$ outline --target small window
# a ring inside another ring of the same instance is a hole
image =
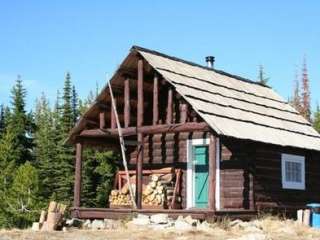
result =
[[[293,155],[289,154],[282,154],[282,187],[285,189],[293,189],[304,190],[305,188],[305,160],[304,156]]]

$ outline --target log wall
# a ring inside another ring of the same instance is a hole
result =
[[[289,210],[287,211],[298,209],[304,207],[307,203],[320,201],[320,186],[319,182],[320,176],[320,154],[318,153],[308,151],[288,149],[260,144],[256,146],[255,173],[255,200],[257,209],[274,208],[279,208]],[[306,190],[300,190],[282,189],[281,162],[281,154],[283,153],[301,155],[305,155],[305,176]]]

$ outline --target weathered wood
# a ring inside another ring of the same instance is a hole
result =
[[[125,128],[129,127],[130,123],[130,86],[129,79],[127,76],[124,81],[124,126]]]
[[[184,123],[188,120],[187,119],[188,105],[185,103],[180,103],[180,108],[179,106],[180,110],[180,123]]]
[[[83,152],[82,142],[81,144],[80,142],[76,144],[76,153],[75,170],[75,174],[74,193],[74,204],[73,204],[75,208],[80,207],[81,201],[81,187],[82,169],[82,150]]]
[[[168,92],[167,109],[166,122],[167,124],[171,124],[173,119],[173,91],[172,87],[170,87],[168,88]]]
[[[101,111],[99,114],[99,127],[100,129],[104,129],[106,125],[105,124],[105,116],[106,112],[105,111]]]
[[[110,117],[110,127],[111,129],[115,129],[116,127],[116,119],[114,109],[112,108],[110,112],[111,116]],[[115,103],[116,106],[116,99],[114,99]]]
[[[142,204],[142,186],[143,182],[142,175],[143,155],[144,157],[143,148],[143,144],[144,138],[142,133],[138,133],[138,152],[137,156],[136,173],[136,200],[137,208],[141,210]],[[141,127],[143,124],[144,117],[143,100],[144,102],[143,93],[143,67],[144,69],[143,59],[139,59],[138,62],[138,74],[137,93],[138,97],[137,112],[137,127]]]
[[[159,86],[159,77],[157,73],[156,72],[154,76],[153,95],[153,125],[154,125],[158,124],[159,118]]]
[[[209,149],[209,167],[208,186],[209,190],[208,197],[208,205],[209,209],[214,210],[215,210],[215,190],[216,180],[215,182],[216,176],[216,143],[215,139],[213,135],[210,136]]]
[[[193,122],[189,122],[191,123],[177,124],[166,124],[151,126],[132,127],[124,128],[122,129],[124,137],[125,136],[131,136],[136,135],[139,133],[146,134],[144,135],[150,134],[173,133],[191,132],[200,131],[206,131],[210,130],[210,128],[208,124],[204,122],[197,123]],[[79,135],[79,136],[86,137],[95,137],[99,138],[104,137],[116,137],[118,136],[117,129],[89,129],[87,130],[83,130]]]

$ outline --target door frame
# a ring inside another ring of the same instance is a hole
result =
[[[195,168],[195,162],[193,159],[193,147],[196,146],[208,146],[209,148],[210,138],[201,138],[199,139],[188,139],[187,142],[187,180],[186,197],[187,195],[186,202],[186,208],[194,208],[195,206],[195,198],[194,194],[195,194],[194,178]]]

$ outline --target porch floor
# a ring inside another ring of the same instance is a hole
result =
[[[190,215],[193,218],[201,220],[210,219],[220,219],[224,217],[228,217],[231,219],[237,219],[248,220],[254,218],[257,214],[257,212],[253,210],[233,209],[228,209],[216,211],[205,209],[126,209],[96,208],[72,208],[71,213],[72,217],[83,219],[124,219],[139,213],[149,215],[160,213],[168,214],[172,218],[176,218],[179,216],[183,216],[185,217]]]

